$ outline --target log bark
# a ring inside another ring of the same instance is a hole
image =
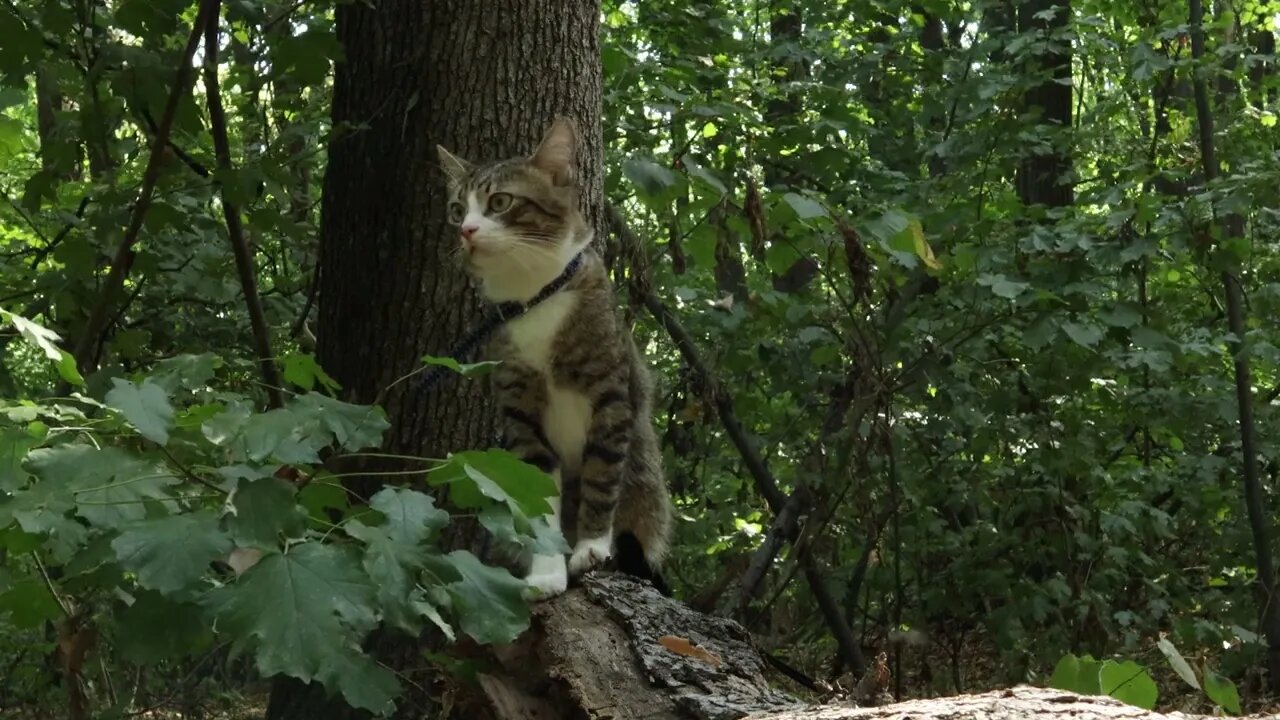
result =
[[[930,699],[920,699],[873,708],[857,708],[830,706],[788,712],[748,716],[753,720],[969,720],[1018,720],[1040,718],[1071,720],[1151,720],[1205,718],[1212,716],[1189,715],[1179,712],[1165,714],[1150,712],[1105,696],[1084,696],[1064,691],[1026,686],[1018,686],[1013,688],[982,693]]]
[[[1016,720],[1038,718],[1070,720],[1151,720],[1209,718],[1201,715],[1149,712],[1106,696],[1083,696],[1064,691],[1024,686],[976,694],[917,700],[862,708],[845,699],[812,706],[772,686],[764,672],[766,664],[746,631],[733,620],[702,614],[627,576],[595,573],[565,594],[535,607],[533,626],[515,644],[494,650],[493,671],[479,676],[480,709],[470,704],[466,716],[496,720],[549,720],[555,718],[588,718],[592,720],[736,720]]]

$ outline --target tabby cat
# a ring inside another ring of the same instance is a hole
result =
[[[580,213],[574,168],[577,140],[575,125],[565,117],[556,119],[533,155],[484,164],[471,164],[438,147],[439,157],[449,179],[448,220],[460,229],[460,251],[483,296],[492,303],[526,303],[568,273],[568,281],[532,308],[501,326],[490,348],[491,357],[503,361],[492,377],[503,419],[504,443],[509,450],[555,477],[561,496],[553,500],[553,526],[559,525],[573,549],[570,557],[534,555],[526,579],[541,598],[563,593],[569,578],[601,565],[615,555],[618,569],[652,579],[668,548],[672,512],[651,417],[651,384],[643,359],[617,312],[615,298],[603,262],[591,246],[593,231]]]

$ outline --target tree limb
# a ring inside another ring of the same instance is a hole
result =
[[[272,351],[270,335],[257,286],[254,259],[245,239],[238,206],[230,196],[224,183],[220,187],[223,211],[251,324],[254,349],[266,388],[269,407],[276,408],[283,407],[282,382]],[[232,168],[225,114],[220,95],[217,60],[219,27],[218,0],[213,0],[214,10],[205,17],[204,81],[218,170],[229,172]]]
[[[116,252],[109,272],[103,283],[102,295],[94,306],[88,321],[76,343],[73,354],[81,372],[86,375],[96,369],[99,355],[99,338],[107,329],[112,307],[116,302],[136,256],[133,250],[152,200],[179,101],[188,88],[191,74],[191,60],[201,36],[201,31],[208,16],[216,13],[220,0],[201,0],[200,6],[175,74],[174,79],[150,152],[139,194],[134,203],[124,236]]]

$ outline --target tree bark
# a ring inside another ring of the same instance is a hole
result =
[[[479,301],[455,256],[456,234],[445,223],[445,183],[436,161],[437,143],[472,161],[529,154],[556,114],[574,117],[579,128],[579,179],[586,218],[601,229],[602,163],[600,120],[602,73],[598,41],[599,1],[531,0],[505,4],[501,10],[470,0],[387,0],[383,2],[340,4],[336,12],[337,34],[346,58],[336,66],[332,116],[334,129],[322,197],[317,346],[319,362],[343,386],[344,400],[383,404],[393,425],[384,443],[390,453],[431,457],[492,445],[494,424],[490,401],[479,384],[450,377],[423,394],[414,390],[413,380],[395,382],[422,366],[423,354],[446,355],[480,315]],[[345,718],[319,688],[281,679],[273,689],[269,719]],[[406,673],[416,687],[428,687],[432,678],[409,672],[405,664],[423,665],[417,642],[380,637],[373,642],[381,660]],[[417,692],[400,701],[400,715],[425,715],[433,701]],[[457,522],[453,545],[478,547],[478,534]],[[350,484],[364,498],[382,483],[373,478]]]

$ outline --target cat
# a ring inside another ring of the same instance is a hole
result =
[[[491,376],[502,415],[504,445],[508,450],[554,477],[561,495],[552,499],[552,526],[561,528],[572,549],[571,555],[533,555],[525,580],[541,599],[565,592],[569,580],[610,560],[622,571],[652,580],[666,591],[657,572],[668,550],[673,511],[662,468],[660,448],[651,423],[652,387],[645,361],[618,313],[613,292],[603,261],[591,245],[594,233],[580,212],[575,170],[577,131],[571,119],[556,118],[533,154],[490,163],[469,163],[437,145],[440,161],[448,177],[447,221],[459,228],[459,251],[482,296],[491,303],[527,303],[547,288],[555,291],[523,314],[502,324],[490,346],[490,356],[502,362]],[[570,275],[559,289],[547,287]]]

